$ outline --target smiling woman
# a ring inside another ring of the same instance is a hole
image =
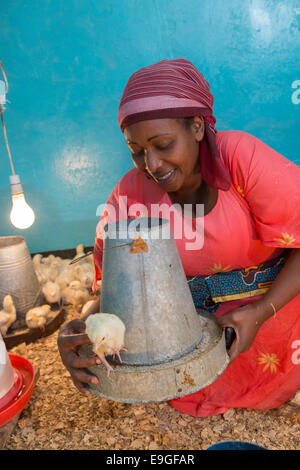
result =
[[[129,78],[120,103],[118,120],[130,150],[135,167],[122,178],[112,192],[106,204],[114,207],[119,218],[131,218],[133,205],[144,205],[150,218],[153,204],[169,208],[170,224],[174,234],[177,226],[188,220],[196,226],[199,219],[204,227],[204,245],[187,244],[188,238],[185,234],[175,240],[195,305],[216,316],[220,326],[234,328],[235,338],[229,349],[231,364],[215,382],[197,393],[170,401],[171,405],[183,412],[198,416],[206,416],[225,412],[229,407],[269,409],[280,405],[292,397],[300,386],[299,365],[293,361],[294,346],[300,338],[300,218],[299,210],[300,192],[300,168],[254,137],[241,131],[216,131],[213,113],[213,98],[208,84],[201,73],[186,59],[162,61],[137,71]],[[63,338],[61,333],[59,343],[63,362],[70,371],[74,382],[79,389],[84,392],[84,384],[94,380],[81,369],[93,365],[96,358],[77,359],[75,352],[78,342]],[[104,226],[107,221],[104,216],[100,219],[96,232],[94,261],[96,273],[94,288],[101,278]],[[190,219],[174,208],[175,204],[192,206],[193,212]],[[196,208],[204,204],[204,214],[198,215]],[[68,325],[68,333],[72,332],[72,326]]]
[[[205,215],[213,208],[217,200],[217,189],[207,186],[202,177],[200,171],[200,143],[204,137],[204,121],[202,117],[195,116],[186,123],[184,119],[157,119],[142,121],[129,125],[124,131],[125,138],[131,151],[132,158],[136,168],[152,178],[163,190],[167,192],[173,204],[177,203],[181,205],[188,204],[193,204],[193,213],[196,214],[196,204],[205,204]]]
[[[202,180],[199,168],[199,143],[202,139],[204,133],[203,124],[200,131],[199,118],[195,118],[195,123],[191,128],[186,129],[174,119],[161,119],[149,120],[136,123],[129,126],[125,129],[124,134],[127,141],[132,150],[132,156],[135,166],[140,170],[148,174],[169,193],[177,193],[178,199],[182,198],[184,192],[191,196],[201,185]]]

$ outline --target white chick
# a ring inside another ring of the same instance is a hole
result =
[[[41,254],[38,254],[34,255],[32,259],[35,271],[39,269],[42,257],[42,255]]]
[[[42,289],[42,291],[48,303],[52,304],[53,303],[59,303],[61,299],[61,294],[59,285],[55,282],[50,281],[46,282]]]
[[[74,268],[77,278],[81,283],[84,288],[91,288],[93,283],[94,278],[94,274],[92,272],[88,263],[82,263],[81,265]]]
[[[77,279],[77,275],[72,265],[70,266],[65,266],[59,274],[57,278],[57,281],[62,280],[64,281],[67,286],[72,282],[72,281]]]
[[[83,244],[79,244],[76,248],[76,254],[74,258],[72,259],[74,260],[80,257],[85,255],[84,249],[84,245]],[[84,260],[85,262],[85,259]]]
[[[41,263],[42,257],[42,255],[40,254],[36,254],[32,259],[35,271],[36,274],[39,282],[42,285],[47,282],[48,278],[48,271],[49,269],[47,265]]]
[[[45,304],[45,305],[31,309],[26,313],[26,318],[25,318],[27,326],[30,328],[39,328],[44,331],[45,329],[45,325],[47,320],[48,312],[49,314],[51,308],[49,305]]]
[[[60,264],[61,268],[64,268],[69,265],[72,260],[70,259],[60,259]]]
[[[107,370],[107,376],[109,377],[110,373],[113,369],[104,357],[107,355],[117,355],[121,363],[120,350],[128,351],[124,347],[125,326],[122,320],[117,316],[113,314],[103,313],[97,313],[89,316],[86,321],[86,332],[93,345],[93,350],[101,360]]]
[[[71,304],[77,309],[84,304],[90,299],[90,295],[87,289],[83,288],[81,285],[80,281],[76,280],[75,280],[70,283],[70,285],[64,290],[63,295],[63,299],[66,303]]]
[[[55,260],[55,256],[52,254],[48,255],[50,256],[44,257],[41,259],[41,263],[45,264],[49,266],[50,266],[53,261]]]
[[[16,321],[16,309],[13,303],[12,297],[10,295],[6,295],[4,298],[3,303],[3,310],[0,310],[0,329],[2,336],[5,336],[7,331],[12,324]]]
[[[55,282],[59,274],[59,270],[60,266],[59,262],[55,259],[51,264],[47,273],[48,280],[54,282]]]

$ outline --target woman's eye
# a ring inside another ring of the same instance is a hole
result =
[[[133,158],[142,157],[144,156],[144,151],[136,152],[131,151],[131,155]]]
[[[165,144],[156,145],[157,149],[159,150],[163,150],[170,149],[173,143],[173,141],[169,142]]]

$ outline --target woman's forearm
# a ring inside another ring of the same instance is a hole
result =
[[[284,266],[279,273],[269,289],[257,303],[257,305],[261,312],[260,317],[263,322],[273,315],[300,293],[300,249],[291,249],[291,252]]]

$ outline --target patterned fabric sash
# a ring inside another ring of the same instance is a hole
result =
[[[215,312],[219,307],[222,302],[230,301],[260,295],[264,293],[268,290],[287,260],[289,250],[285,250],[279,257],[256,265],[241,269],[218,273],[207,276],[187,277],[188,284],[190,288],[194,303],[196,307],[201,308],[209,312]]]

